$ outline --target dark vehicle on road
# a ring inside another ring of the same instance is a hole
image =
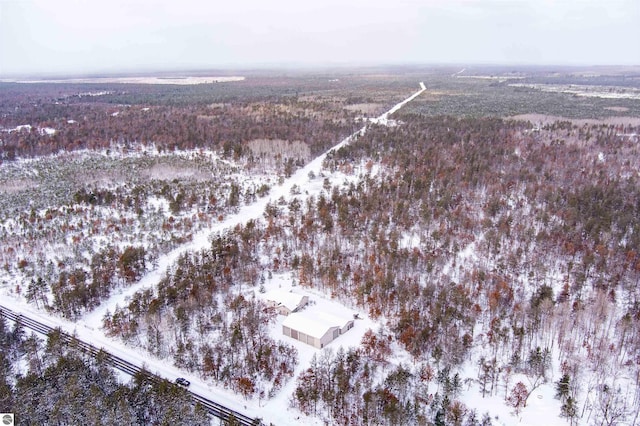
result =
[[[175,380],[175,383],[179,385],[184,387],[188,387],[190,385],[190,381],[187,380],[187,379],[180,377]]]

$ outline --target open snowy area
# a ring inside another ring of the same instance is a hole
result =
[[[3,79],[2,82],[31,83],[53,83],[76,84],[94,84],[99,83],[106,84],[110,83],[125,84],[182,85],[193,85],[232,82],[242,81],[246,78],[242,76],[201,76],[169,77],[147,76],[142,77],[137,76],[133,77],[105,77],[83,78],[60,79],[40,80],[13,80]]]

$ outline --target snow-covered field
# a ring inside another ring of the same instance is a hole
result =
[[[519,87],[535,89],[545,92],[550,92],[571,94],[582,97],[591,97],[607,99],[640,99],[640,90],[631,87],[611,86],[596,86],[569,84],[534,84],[514,83],[509,85],[513,87]]]
[[[141,77],[112,77],[90,78],[78,78],[72,79],[50,80],[1,80],[5,82],[30,83],[66,83],[70,84],[97,83],[112,83],[135,84],[150,84],[173,85],[190,85],[218,83],[242,81],[246,78],[243,76],[202,76],[198,77],[194,76],[184,77],[166,77],[145,76]]]

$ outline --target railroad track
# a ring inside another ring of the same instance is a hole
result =
[[[155,374],[149,372],[141,367],[130,362],[109,352],[103,348],[98,348],[67,333],[4,307],[0,305],[0,316],[4,317],[25,327],[45,336],[57,330],[60,332],[61,338],[71,345],[95,358],[98,354],[102,353],[106,361],[115,368],[129,375],[144,374],[150,381],[159,382],[165,379]],[[263,424],[259,418],[251,418],[242,413],[229,408],[219,403],[204,397],[187,389],[192,399],[194,404],[199,404],[205,408],[212,415],[224,421],[234,420],[239,424],[245,426],[259,426]]]

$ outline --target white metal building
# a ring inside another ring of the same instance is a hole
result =
[[[351,318],[344,318],[323,312],[314,312],[304,311],[290,314],[283,322],[283,334],[318,348],[322,348],[345,332],[354,327],[354,320]]]

